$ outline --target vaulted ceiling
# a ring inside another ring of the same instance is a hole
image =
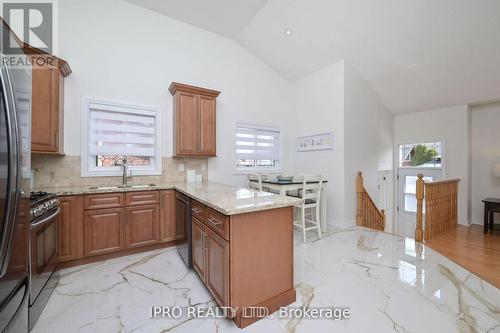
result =
[[[378,94],[385,105],[393,112],[397,114],[459,104],[474,103],[500,99],[500,1],[494,0],[266,0],[126,0],[138,5],[235,40],[290,81],[299,79],[342,59],[353,65]],[[293,34],[285,35],[285,29],[290,29]]]

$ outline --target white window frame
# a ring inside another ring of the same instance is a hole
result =
[[[86,96],[82,98],[81,115],[81,177],[94,177],[121,176],[123,172],[122,167],[108,167],[104,168],[95,166],[95,162],[90,155],[90,104],[97,104],[110,107],[112,112],[128,113],[155,116],[155,155],[152,162],[149,167],[137,166],[129,166],[128,170],[132,170],[132,175],[162,175],[162,170],[161,145],[162,139],[161,122],[161,108],[158,106],[144,105],[107,99],[88,97]]]
[[[256,123],[245,121],[236,121],[234,128],[233,136],[233,155],[234,175],[240,175],[251,174],[255,172],[278,173],[282,172],[283,150],[283,134],[282,127],[268,124]],[[279,142],[279,159],[276,166],[272,167],[262,167],[244,168],[240,168],[236,166],[236,162],[238,159],[236,153],[236,140],[237,128],[241,126],[247,126],[254,127],[271,130],[279,131],[280,135]]]
[[[405,142],[397,144],[396,145],[397,159],[396,164],[397,169],[422,169],[441,170],[443,178],[444,179],[446,167],[446,148],[445,139],[434,139],[436,140],[425,141],[419,140],[415,142]],[[401,160],[400,155],[401,149],[400,149],[402,145],[418,144],[427,143],[428,142],[441,142],[441,166],[437,167],[407,166],[400,166]],[[420,143],[418,141],[423,141]]]

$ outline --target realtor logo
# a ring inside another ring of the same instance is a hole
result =
[[[24,42],[32,46],[50,54],[54,53],[54,3],[51,1],[45,1],[31,2],[8,0],[1,0],[2,17],[16,35]],[[13,38],[9,38],[9,33],[7,29],[3,29],[2,44],[2,50],[4,54],[18,54],[22,53],[18,45]]]

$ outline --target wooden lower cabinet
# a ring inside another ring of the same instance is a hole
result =
[[[83,254],[83,196],[65,196],[63,197],[59,197],[61,211],[58,216],[57,221],[58,232],[57,233],[57,257],[58,262],[62,262],[82,258]]]
[[[199,215],[192,214],[192,262],[195,269],[219,306],[229,306],[239,309],[231,317],[238,327],[243,328],[263,318],[257,314],[253,315],[245,312],[245,308],[258,306],[267,308],[270,314],[276,311],[282,306],[286,306],[294,302],[296,298],[293,282],[293,212],[292,207],[287,207],[227,216],[211,209],[198,202],[194,201]],[[198,215],[206,218],[201,220]]]
[[[180,228],[176,220],[176,190],[163,190],[161,191],[139,191],[66,196],[59,197],[61,211],[58,217],[57,250],[57,261],[69,266],[86,258],[113,253],[112,256],[118,256],[120,251],[128,253],[142,247],[151,248],[162,243],[169,243],[185,238],[184,221]]]
[[[160,241],[163,242],[173,241],[177,239],[185,239],[183,227],[181,235],[178,235],[178,231],[176,225],[176,205],[175,190],[165,190],[160,192]]]
[[[112,209],[106,209],[90,211],[86,211],[84,215],[84,254],[86,257],[104,254],[121,250],[124,244],[123,240],[124,208],[114,208]]]
[[[193,266],[216,300],[219,305],[224,306],[229,305],[229,242],[218,235],[202,222],[195,217],[192,217],[192,260]]]
[[[206,226],[196,218],[194,216],[192,219],[192,263],[194,268],[197,272],[202,280],[205,281],[206,276],[205,275],[205,234]]]
[[[159,227],[159,204],[154,204],[155,205],[137,206],[129,207],[125,208],[125,248],[131,248],[154,244],[159,242],[159,236],[160,232]]]
[[[209,228],[206,229],[204,242],[205,246],[205,261],[206,265],[205,270],[205,281],[206,285],[220,306],[229,306],[229,242],[225,240]]]

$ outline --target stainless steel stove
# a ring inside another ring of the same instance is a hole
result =
[[[57,242],[57,217],[60,212],[59,201],[55,194],[44,192],[31,192],[30,197],[31,218],[30,233],[30,271],[29,316],[29,328],[32,329],[45,305],[50,297],[59,280],[59,276],[56,270]]]

